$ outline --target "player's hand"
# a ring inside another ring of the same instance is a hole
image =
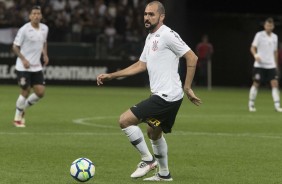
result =
[[[98,74],[97,80],[97,84],[98,86],[103,84],[104,81],[108,81],[112,79],[111,74],[100,74],[99,76]]]
[[[198,106],[201,104],[202,104],[201,98],[200,100],[197,96],[196,96],[191,88],[189,89],[184,89],[185,92],[189,100],[194,104]]]
[[[28,69],[29,67],[30,69],[30,64],[28,60],[25,59],[23,60],[22,61],[24,68]]]
[[[257,54],[255,54],[254,59],[255,57],[255,61],[260,62],[261,60],[260,56]]]

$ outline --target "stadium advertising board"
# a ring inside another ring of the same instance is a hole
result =
[[[44,68],[44,74],[47,84],[62,85],[96,85],[96,77],[101,73],[107,73],[116,71],[126,67],[132,64],[132,61],[101,60],[83,59],[76,60],[66,59],[58,59],[54,60],[50,59],[49,65]],[[16,84],[15,62],[15,58],[1,58],[0,67],[0,78],[1,84]],[[128,78],[120,78],[116,80],[110,81],[106,84],[113,86],[143,86],[147,84],[147,77],[145,73],[136,75]]]

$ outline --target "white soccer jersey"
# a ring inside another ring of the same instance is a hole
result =
[[[33,28],[30,22],[22,26],[19,30],[15,38],[14,43],[15,45],[20,46],[20,50],[23,56],[28,60],[30,64],[30,68],[28,69],[24,68],[23,63],[22,63],[20,58],[18,56],[16,63],[16,70],[21,71],[31,71],[33,72],[42,70],[42,67],[40,59],[43,49],[44,43],[46,42],[48,33],[48,26],[40,22],[39,29],[35,29],[34,26]]]
[[[150,86],[152,94],[156,94],[167,101],[176,101],[182,99],[184,94],[178,71],[179,58],[183,56],[186,52],[190,50],[187,44],[181,39],[179,35],[168,27],[163,25],[154,33],[149,33],[146,39],[146,42],[142,53],[140,59],[141,62],[146,62],[150,82]]]
[[[252,43],[252,46],[255,46],[257,49],[257,53],[261,59],[261,61],[259,62],[254,62],[254,67],[263,68],[267,69],[276,68],[275,60],[275,56],[274,53],[277,49],[278,45],[278,38],[276,34],[275,33],[271,33],[271,35],[269,35],[265,32],[267,31],[261,31],[257,33],[256,33],[255,37]]]

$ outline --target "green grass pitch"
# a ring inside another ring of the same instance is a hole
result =
[[[18,86],[0,85],[0,184],[72,184],[79,183],[70,176],[69,170],[72,161],[80,157],[86,157],[93,161],[96,167],[95,177],[86,183],[93,184],[124,184],[145,183],[140,179],[134,180],[130,179],[130,175],[135,169],[140,159],[139,155],[129,142],[127,138],[120,129],[117,122],[120,114],[136,103],[147,97],[149,93],[149,88],[128,88],[108,87],[106,85],[101,87],[69,87],[47,86],[45,98],[26,111],[26,128],[16,128],[11,124],[14,116],[15,104],[19,91]],[[194,88],[194,92],[204,101],[200,107],[195,106],[185,98],[178,114],[172,134],[165,135],[169,148],[169,167],[175,184],[282,184],[282,114],[274,111],[271,92],[268,88],[263,88],[259,91],[256,107],[258,111],[254,113],[248,112],[247,106],[249,88],[215,88],[209,91],[205,88]],[[147,125],[141,123],[141,127],[144,132]],[[145,133],[145,139],[149,142]]]

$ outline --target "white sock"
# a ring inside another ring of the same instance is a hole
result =
[[[280,99],[279,92],[278,88],[274,87],[273,89],[272,87],[272,95],[274,103],[275,108],[279,108],[280,106]]]
[[[32,93],[27,99],[25,102],[24,106],[24,110],[25,109],[31,106],[32,105],[33,105],[38,101],[41,99],[34,93]]]
[[[148,148],[146,143],[144,139],[144,136],[141,130],[138,126],[132,125],[128,127],[121,130],[127,135],[127,136],[132,145],[136,147],[136,149],[140,152],[141,156],[141,159],[144,161],[149,161],[153,160],[153,157]]]
[[[24,96],[20,95],[19,96],[16,102],[16,110],[14,120],[18,121],[21,120],[23,111],[24,110],[24,106],[26,99]]]
[[[249,107],[251,107],[255,105],[255,100],[258,92],[258,88],[254,86],[253,85],[250,89],[249,96]]]
[[[169,174],[168,163],[168,147],[165,139],[163,136],[159,139],[154,141],[155,140],[150,140],[152,145],[153,150],[155,157],[157,160],[159,164],[159,174],[162,176],[167,176]]]

